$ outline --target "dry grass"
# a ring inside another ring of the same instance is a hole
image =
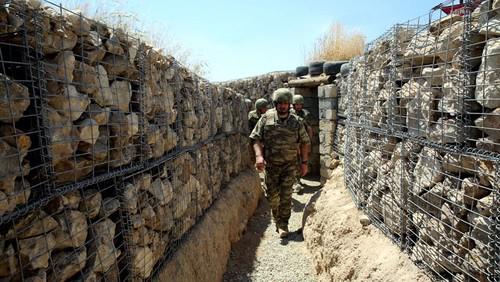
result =
[[[145,26],[136,13],[127,10],[126,0],[115,0],[97,1],[91,5],[88,0],[60,0],[62,6],[70,10],[80,12],[87,17],[104,23],[113,28],[120,28],[129,33],[134,37],[140,38],[140,39],[164,53],[172,56],[182,64],[198,75],[203,77],[208,74],[209,68],[206,62],[201,59],[195,58],[191,50],[174,38],[173,33],[166,27],[165,23],[151,23]]]
[[[323,60],[348,60],[363,53],[365,42],[365,36],[358,32],[346,31],[343,24],[339,23],[333,23],[328,30],[321,37],[317,39],[313,46],[312,50],[308,53],[306,61]]]

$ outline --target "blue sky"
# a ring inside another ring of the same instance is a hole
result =
[[[258,0],[248,1],[226,0],[200,1],[186,0],[141,1],[135,0],[107,0],[110,5],[114,4],[119,9],[135,14],[137,19],[145,29],[155,29],[167,31],[171,40],[175,41],[191,51],[190,60],[195,61],[203,60],[208,66],[208,74],[204,76],[211,81],[222,81],[256,75],[279,70],[292,70],[299,65],[303,65],[307,53],[311,48],[316,39],[322,35],[333,22],[340,22],[349,30],[354,30],[365,34],[368,41],[375,39],[393,25],[428,13],[440,1],[430,0],[350,0],[344,1],[334,0],[300,1],[292,0],[286,1]],[[88,2],[92,6],[95,1],[86,1],[76,0],[76,2]],[[102,0],[99,5],[104,5]]]

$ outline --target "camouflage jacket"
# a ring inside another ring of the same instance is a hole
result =
[[[248,113],[248,124],[250,132],[255,128],[255,126],[260,118],[262,116],[256,111],[258,110],[253,110]]]
[[[297,160],[297,151],[299,147],[298,144],[310,144],[310,140],[305,129],[304,123],[302,122],[300,117],[292,113],[284,120],[280,120],[277,112],[274,108],[264,113],[253,130],[250,136],[251,139],[261,141],[264,146],[264,157],[267,163],[273,165],[282,165],[290,162],[295,163]]]
[[[291,112],[297,115],[303,119],[304,124],[306,128],[306,130],[311,127],[312,123],[311,124],[312,118],[312,117],[309,111],[305,109],[299,110],[301,111],[296,111],[293,109],[292,108]]]

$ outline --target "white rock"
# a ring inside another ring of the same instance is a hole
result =
[[[482,56],[483,60],[479,69],[476,80],[476,88],[475,97],[478,103],[488,108],[496,108],[500,107],[500,74],[498,70],[500,67],[500,37],[488,40],[484,49]]]

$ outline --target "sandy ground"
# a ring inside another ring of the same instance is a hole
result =
[[[306,204],[313,193],[319,190],[319,182],[304,180],[305,186],[304,195],[293,194],[293,204],[291,217],[289,223],[289,228],[291,233],[288,239],[280,239],[273,223],[266,199],[262,198],[254,215],[248,223],[246,231],[240,241],[233,245],[226,272],[224,276],[224,281],[251,281],[274,282],[288,281],[305,282],[317,281],[311,258],[305,244],[301,233],[302,221],[302,212]]]
[[[430,281],[424,273],[412,263],[406,255],[374,226],[362,227],[358,220],[362,213],[357,210],[352,201],[349,193],[344,186],[342,167],[335,170],[335,177],[320,189],[318,181],[304,181],[306,189],[303,195],[293,195],[293,206],[289,230],[294,231],[286,241],[280,239],[272,223],[266,199],[262,199],[243,236],[232,248],[224,279],[225,282],[236,281],[295,281],[299,282],[320,281]],[[313,195],[315,199],[310,215],[307,219],[302,233],[303,210]]]
[[[414,265],[406,254],[402,253],[398,247],[379,230],[375,226],[371,225],[364,227],[360,224],[359,219],[362,214],[355,206],[348,191],[344,186],[343,171],[342,167],[338,167],[334,173],[334,177],[329,181],[321,191],[317,200],[312,206],[312,212],[306,221],[304,229],[304,235],[307,246],[312,255],[318,281],[430,281],[423,271]]]

